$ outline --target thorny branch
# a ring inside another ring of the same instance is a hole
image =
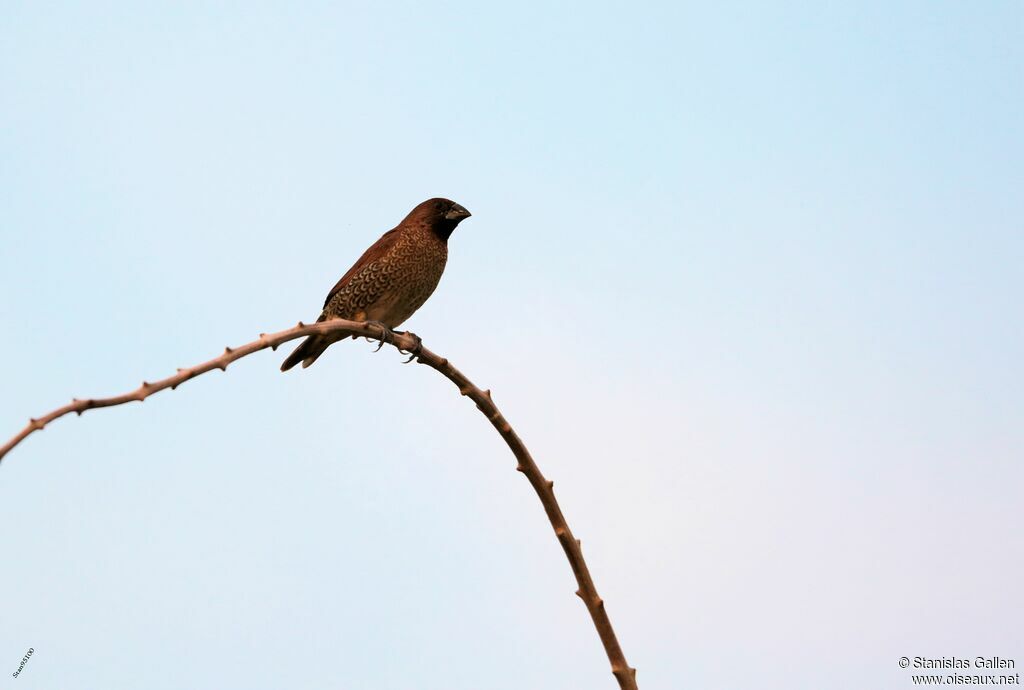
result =
[[[261,334],[257,340],[235,348],[227,347],[222,355],[192,367],[178,369],[176,374],[154,382],[144,382],[135,390],[125,394],[108,398],[77,399],[38,418],[31,419],[25,428],[0,448],[0,461],[17,445],[34,432],[41,430],[53,421],[72,412],[80,415],[90,409],[114,406],[145,399],[164,389],[174,389],[184,382],[215,369],[225,371],[228,365],[241,358],[267,348],[274,349],[287,341],[314,334],[326,334],[360,336],[388,343],[405,353],[411,353],[415,360],[438,371],[458,387],[461,394],[470,398],[496,429],[512,451],[517,461],[516,469],[524,474],[536,492],[569,562],[578,583],[577,595],[583,600],[590,614],[612,666],[612,670],[622,690],[636,690],[635,670],[628,665],[584,559],[579,541],[573,535],[562,513],[553,491],[553,482],[545,478],[522,441],[495,405],[488,390],[481,390],[444,358],[423,347],[419,338],[413,334],[388,331],[374,324],[335,319],[313,324],[298,323],[296,327],[269,334]]]

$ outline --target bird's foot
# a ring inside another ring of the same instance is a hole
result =
[[[378,347],[373,351],[376,352],[380,350],[388,340],[388,336],[394,334],[393,330],[381,321],[366,321],[365,323],[376,326],[382,329],[382,331],[379,337],[379,342]],[[378,338],[372,338],[367,335],[367,340],[373,341]]]
[[[401,333],[401,334],[415,339],[415,344],[413,348],[407,351],[400,348],[399,349],[400,354],[409,354],[409,359],[405,360],[405,364],[412,362],[417,357],[418,357],[422,350],[422,339],[415,334],[409,331],[406,331]]]

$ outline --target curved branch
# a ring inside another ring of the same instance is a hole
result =
[[[404,352],[412,353],[417,361],[436,370],[457,386],[461,394],[471,399],[504,439],[517,460],[516,469],[524,474],[537,494],[574,573],[578,586],[576,593],[584,602],[597,630],[621,690],[636,690],[635,670],[628,665],[584,559],[579,541],[572,534],[553,492],[553,482],[545,478],[522,441],[493,402],[490,391],[480,389],[446,359],[423,347],[418,337],[410,333],[387,331],[374,324],[336,319],[314,324],[298,323],[296,327],[269,334],[261,334],[257,340],[235,348],[227,347],[222,355],[193,367],[178,369],[176,374],[154,382],[144,382],[134,391],[108,398],[77,399],[38,418],[33,418],[26,427],[0,448],[0,461],[16,446],[31,434],[44,428],[53,421],[73,412],[79,415],[90,409],[114,406],[145,399],[164,389],[172,389],[195,377],[215,369],[225,370],[230,363],[261,350],[274,349],[285,342],[313,334],[360,336],[384,341]]]

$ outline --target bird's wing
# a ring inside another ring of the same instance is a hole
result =
[[[334,296],[338,292],[348,283],[350,279],[374,261],[384,256],[397,240],[400,227],[396,227],[383,235],[372,245],[368,248],[349,270],[345,273],[328,294],[324,303],[324,309]]]

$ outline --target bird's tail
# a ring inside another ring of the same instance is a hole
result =
[[[286,371],[290,369],[301,361],[303,369],[313,364],[320,355],[332,344],[349,336],[338,337],[330,336],[313,335],[305,339],[286,359],[281,366],[281,371]]]

